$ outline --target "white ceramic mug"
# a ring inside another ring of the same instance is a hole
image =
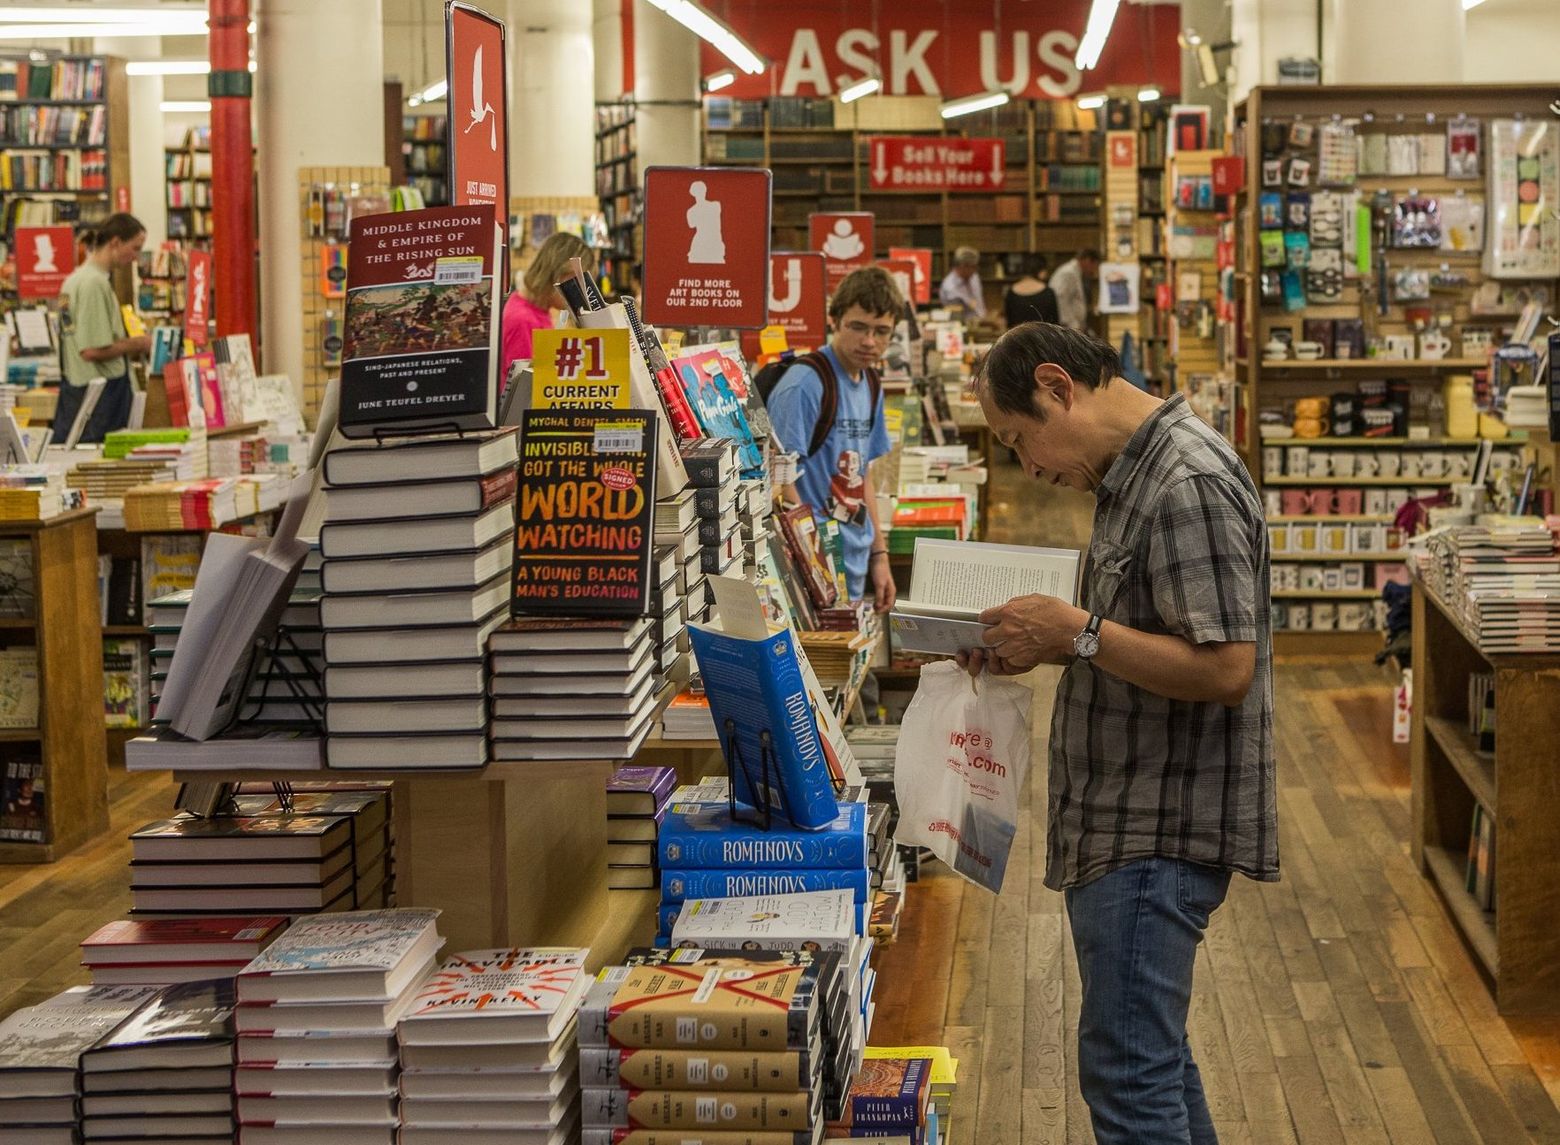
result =
[[[1404,459],[1402,454],[1392,450],[1383,450],[1377,454],[1381,477],[1396,477],[1401,473]]]
[[[1365,450],[1359,450],[1355,460],[1355,476],[1366,478],[1378,476],[1380,472],[1380,459],[1376,452]]]
[[[1311,627],[1318,631],[1330,631],[1335,629],[1337,625],[1337,605],[1332,602],[1316,602],[1311,607]]]
[[[1291,630],[1303,631],[1310,629],[1310,608],[1305,604],[1292,604],[1289,609],[1288,626]]]
[[[1356,473],[1356,464],[1357,458],[1356,451],[1348,449],[1331,452],[1330,457],[1331,475],[1339,477],[1353,477]]]
[[[1314,478],[1331,476],[1331,458],[1329,454],[1318,451],[1310,451],[1308,455],[1306,476]]]

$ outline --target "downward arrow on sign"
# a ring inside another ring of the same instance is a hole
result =
[[[887,178],[887,171],[885,163],[886,145],[880,142],[875,147],[875,165],[872,177],[880,183],[885,182]]]
[[[1001,186],[1005,178],[1005,172],[1003,163],[1004,157],[1001,147],[992,149],[992,160],[991,181],[994,186]]]

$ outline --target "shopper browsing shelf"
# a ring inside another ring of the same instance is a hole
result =
[[[1023,256],[1021,277],[1010,285],[1004,296],[1004,316],[1007,326],[1011,328],[1028,321],[1058,323],[1060,319],[1056,294],[1046,281],[1046,262],[1044,254],[1030,253]]]
[[[1100,263],[1100,256],[1097,250],[1085,249],[1056,268],[1049,280],[1049,285],[1055,294],[1060,324],[1081,332],[1086,328],[1089,315],[1089,286],[1097,279]]]
[[[861,599],[870,590],[875,609],[886,613],[897,596],[878,522],[873,462],[890,451],[881,391],[873,369],[885,351],[905,305],[889,274],[878,267],[869,267],[852,272],[841,283],[830,302],[829,315],[833,333],[819,363],[832,372],[829,387],[834,395],[832,423],[824,426],[819,419],[826,414],[825,381],[814,367],[801,361],[787,369],[770,396],[768,406],[776,435],[784,448],[801,456],[799,479],[782,491],[789,500],[810,505],[818,515],[838,521],[851,599]]]
[[[587,273],[594,273],[596,262],[594,252],[579,236],[557,231],[544,242],[523,274],[521,286],[509,295],[502,314],[502,371],[499,384],[506,385],[510,367],[515,360],[529,360],[532,356],[532,341],[535,330],[552,328],[554,312],[566,309],[567,304],[554,285],[569,274],[570,259],[579,257]]]
[[[982,283],[979,273],[980,254],[971,247],[960,247],[955,252],[953,268],[941,283],[939,293],[941,302],[948,306],[963,305],[973,318],[983,318],[987,315]]]
[[[1042,663],[1063,665],[1051,727],[1047,886],[1064,892],[1083,984],[1079,1026],[1079,1077],[1099,1144],[1216,1141],[1198,1072],[1185,1037],[1195,951],[1235,871],[1262,882],[1278,879],[1270,656],[1268,552],[1261,500],[1237,454],[1177,396],[1162,402],[1125,382],[1113,347],[1060,326],[1029,323],[999,338],[976,375],[980,402],[996,439],[1014,449],[1029,476],[1096,495],[1097,505],[1078,608],[1048,595],[1023,596],[984,613],[986,649],[959,656],[974,672],[1019,673]]]
[[[111,271],[134,264],[146,238],[145,228],[134,216],[122,212],[111,215],[86,237],[89,257],[67,277],[62,287],[60,320],[63,378],[53,422],[53,439],[63,442],[73,426],[89,383],[104,378],[104,387],[79,439],[81,443],[101,442],[107,432],[127,426],[132,402],[128,357],[145,355],[151,349],[149,336],[128,336],[121,307],[110,279]]]

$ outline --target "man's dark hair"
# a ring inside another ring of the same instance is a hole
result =
[[[853,271],[843,279],[831,299],[828,310],[829,318],[837,324],[851,307],[858,306],[870,314],[898,318],[906,304],[889,273],[880,267],[872,266]]]
[[[1041,322],[1027,322],[1013,328],[999,338],[977,367],[972,385],[976,392],[988,394],[996,408],[1004,412],[1035,418],[1040,417],[1033,399],[1037,386],[1034,375],[1038,365],[1053,364],[1066,371],[1075,383],[1094,389],[1102,388],[1121,372],[1120,355],[1110,344],[1065,326]]]
[[[1091,247],[1082,249],[1077,253],[1076,258],[1079,260],[1091,260],[1098,263],[1102,261],[1101,253],[1096,249]]]

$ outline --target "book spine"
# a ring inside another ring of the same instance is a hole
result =
[[[856,903],[865,903],[868,897],[869,877],[865,867],[856,870],[750,869],[702,870],[698,869],[663,870],[661,887],[664,902],[717,898],[742,898],[762,895],[806,893],[836,890],[850,890]]]
[[[701,546],[721,546],[725,538],[724,523],[717,517],[709,517],[700,515],[697,522],[698,539]]]
[[[677,378],[676,372],[668,366],[657,371],[655,375],[656,386],[663,400],[671,426],[677,437],[683,440],[697,440],[703,435],[699,422]],[[692,479],[691,468],[688,476]]]
[[[585,1048],[580,1050],[580,1078],[583,1086],[640,1089],[713,1090],[784,1092],[810,1088],[813,1079],[809,1055],[802,1051],[751,1052],[654,1049],[628,1050]]]
[[[668,869],[692,868],[705,870],[736,869],[810,870],[825,869],[863,870],[867,865],[865,833],[851,820],[852,828],[847,831],[830,831],[811,838],[794,833],[774,834],[745,830],[735,831],[682,830],[679,817],[672,815],[663,826],[660,838],[659,860]]]
[[[810,1123],[810,1092],[740,1094],[732,1092],[714,1093],[670,1090],[638,1090],[588,1086],[581,1089],[582,1120],[587,1124],[628,1128],[705,1129],[715,1126],[731,1129],[766,1129],[804,1127]]]
[[[838,804],[834,796],[826,756],[790,630],[773,635],[766,641],[760,680],[774,731],[776,759],[784,777],[785,795],[791,821],[800,828],[817,831],[838,817]]]
[[[517,488],[517,470],[511,466],[481,479],[481,487],[480,510],[485,511],[507,500],[515,495]]]
[[[722,483],[720,458],[704,451],[694,451],[683,456],[689,474],[690,484],[696,491],[709,490],[718,491]]]
[[[814,1145],[814,1134],[810,1131],[759,1130],[753,1131],[729,1130],[700,1130],[692,1131],[586,1127],[580,1145]]]
[[[707,485],[694,487],[694,500],[696,517],[701,518],[701,530],[703,520],[711,520],[718,521],[722,514],[725,490],[717,483],[713,482]]]
[[[847,1121],[854,1129],[867,1127],[913,1134],[919,1123],[918,1100],[913,1094],[890,1097],[851,1097]]]

